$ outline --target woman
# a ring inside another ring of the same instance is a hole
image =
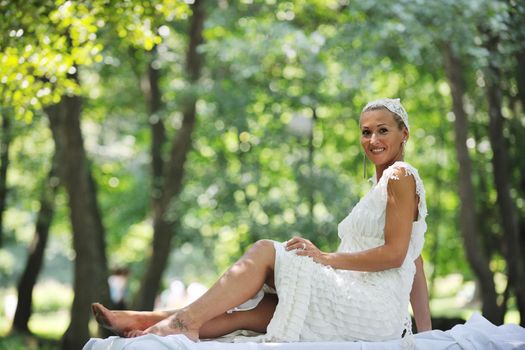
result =
[[[401,338],[403,334],[410,334],[410,320],[407,309],[410,298],[418,331],[431,330],[427,288],[420,255],[424,241],[426,208],[424,187],[416,169],[403,161],[404,148],[409,136],[408,115],[398,99],[382,99],[367,103],[360,116],[361,142],[366,157],[374,163],[376,172],[373,187],[338,226],[338,232],[341,242],[337,252],[329,253],[321,251],[307,239],[295,237],[284,243],[262,240],[257,242],[200,298],[185,308],[173,311],[138,312],[130,311],[111,311],[98,304],[93,304],[93,311],[98,322],[122,336],[132,337],[150,333],[161,335],[183,334],[193,340],[218,337],[240,329],[245,329],[264,333],[262,341],[343,341],[350,340],[381,341]],[[255,307],[247,311],[230,312],[254,296]],[[276,295],[260,293],[264,285],[276,289]]]

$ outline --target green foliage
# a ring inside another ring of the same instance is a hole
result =
[[[0,251],[0,260],[14,268],[3,271],[6,281],[13,285],[20,271],[13,267],[15,257],[31,239],[38,198],[53,153],[51,137],[41,110],[71,92],[83,96],[83,132],[96,183],[106,231],[110,267],[127,266],[131,268],[131,289],[135,288],[151,238],[150,122],[162,119],[169,139],[181,128],[181,105],[192,93],[198,95],[198,121],[186,170],[184,189],[169,215],[179,219],[173,255],[166,276],[209,281],[259,238],[285,240],[299,233],[326,250],[337,250],[337,224],[370,186],[362,176],[362,155],[359,143],[358,115],[367,100],[382,96],[401,97],[410,115],[412,130],[405,159],[417,167],[426,184],[429,213],[424,255],[428,268],[437,277],[459,272],[469,281],[473,276],[464,255],[458,226],[459,204],[450,91],[443,72],[442,49],[446,42],[459,48],[469,65],[464,67],[467,80],[471,146],[478,213],[483,217],[482,233],[496,272],[505,270],[499,248],[501,237],[490,165],[483,69],[489,59],[483,46],[481,29],[503,33],[498,64],[506,71],[506,129],[514,171],[513,196],[522,215],[525,208],[520,182],[525,168],[523,150],[523,106],[518,107],[514,56],[523,46],[523,6],[499,1],[345,1],[297,0],[211,1],[207,3],[208,19],[204,28],[205,44],[198,48],[206,56],[203,77],[196,86],[188,86],[184,69],[190,1],[54,1],[0,1],[0,50],[0,111],[11,111],[17,120],[8,181],[11,190],[5,226],[18,250]],[[66,248],[53,252],[71,261],[67,201],[60,193],[52,233]],[[163,109],[150,116],[143,87],[149,61],[159,74]],[[312,140],[308,132],[295,126],[313,124]],[[54,307],[38,304],[39,311],[60,306],[49,301]]]
[[[12,335],[0,339],[0,350],[29,350],[33,349],[44,350],[55,350],[60,348],[58,343],[55,343],[51,341],[45,341],[39,340],[33,337],[20,335]]]
[[[0,15],[8,20],[1,22],[0,29],[4,34],[1,41],[0,72],[2,85],[0,87],[0,105],[13,107],[16,117],[30,121],[35,110],[40,110],[45,106],[59,101],[63,94],[79,93],[77,82],[72,78],[80,67],[92,65],[103,60],[104,42],[97,37],[105,30],[113,30],[130,45],[150,50],[159,43],[164,32],[156,26],[158,19],[170,21],[188,15],[187,5],[171,1],[149,2],[130,1],[120,2],[110,5],[104,0],[95,0],[84,2],[60,0],[52,2],[31,1],[0,1]]]

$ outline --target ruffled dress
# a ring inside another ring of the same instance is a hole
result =
[[[413,222],[411,237],[406,258],[400,267],[377,272],[364,272],[336,269],[314,262],[311,258],[297,255],[292,251],[286,251],[283,243],[275,242],[276,255],[275,266],[275,287],[279,301],[272,319],[267,328],[267,333],[258,340],[278,342],[315,341],[381,341],[399,339],[405,334],[411,334],[411,325],[408,311],[409,297],[415,272],[415,259],[420,255],[424,242],[424,236],[427,226],[425,220],[427,213],[424,187],[416,169],[406,162],[396,162],[384,171],[382,176],[371,189],[338,225],[338,234],[341,240],[338,252],[357,252],[384,245],[384,229],[386,213],[388,182],[397,179],[399,173],[414,177],[416,187],[416,192],[419,197],[417,221]],[[395,169],[404,169],[401,173]]]

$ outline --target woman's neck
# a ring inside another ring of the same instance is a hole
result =
[[[386,164],[378,165],[376,165],[376,179],[378,182],[380,178],[381,179],[382,176],[384,171],[388,168],[395,163],[399,161],[403,161],[403,157],[400,157],[393,160],[393,161]]]

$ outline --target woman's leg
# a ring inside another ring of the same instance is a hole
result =
[[[268,279],[273,279],[273,274],[275,259],[275,249],[272,241],[260,240],[253,245],[246,254],[242,257],[222,275],[218,281],[203,295],[189,306],[177,311],[170,316],[144,331],[144,333],[152,333],[160,335],[183,334],[196,341],[199,337],[199,330],[204,324],[231,309],[243,303],[257,293]]]
[[[105,327],[120,335],[127,336],[135,336],[143,333],[153,333],[162,335],[182,333],[193,339],[197,339],[199,335],[199,329],[203,326],[204,337],[210,337],[214,329],[205,323],[213,319],[218,318],[213,324],[223,324],[229,320],[236,324],[239,319],[246,321],[241,314],[250,316],[249,311],[234,313],[232,317],[223,314],[228,310],[241,304],[253,296],[265,283],[273,287],[273,273],[275,258],[275,249],[272,241],[262,240],[255,243],[246,254],[237,261],[203,296],[187,307],[181,310],[153,312],[111,311],[98,304],[93,304],[93,312],[98,322]],[[268,322],[273,314],[272,310]],[[269,312],[266,308],[265,315]],[[217,333],[221,333],[218,328]]]
[[[241,329],[264,333],[274,313],[277,302],[277,296],[272,294],[266,294],[257,307],[251,310],[222,314],[204,323],[199,332],[199,338],[214,338],[222,336]],[[142,335],[144,330],[150,327],[173,314],[176,311],[157,311],[153,312],[135,311],[111,311],[96,303],[93,307],[93,311],[97,317],[97,321],[121,336],[130,337]],[[119,324],[120,329],[111,328],[108,324]]]
[[[265,333],[268,325],[273,316],[277,303],[277,296],[272,294],[267,294],[254,309],[247,311],[232,312],[231,314],[225,313],[214,318],[204,323],[199,332],[199,338],[204,338],[204,339],[220,337],[240,329],[253,331],[261,333]]]

